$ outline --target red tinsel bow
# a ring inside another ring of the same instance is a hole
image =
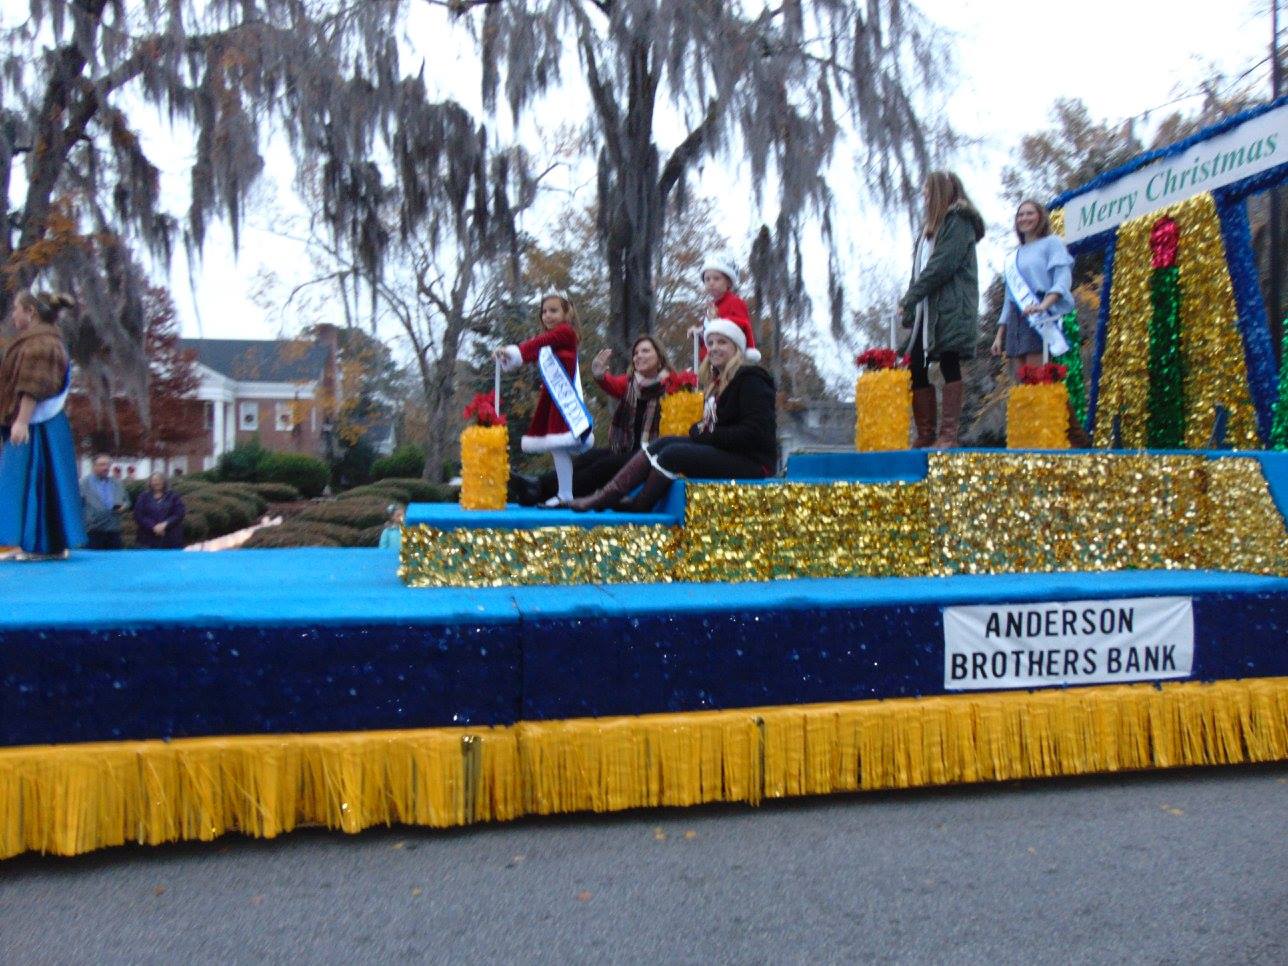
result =
[[[1163,218],[1156,223],[1151,232],[1150,240],[1152,256],[1152,268],[1156,269],[1172,267],[1176,265],[1177,254],[1179,239],[1179,229],[1176,222],[1170,218]]]
[[[902,364],[906,364],[907,356],[900,358],[892,348],[871,348],[859,354],[855,359],[856,365],[872,370],[890,369],[895,368]]]
[[[506,418],[496,412],[492,394],[486,393],[478,393],[464,410],[463,415],[466,420],[474,419],[478,426],[486,426],[506,425]]]
[[[698,381],[696,374],[690,371],[679,371],[670,373],[663,382],[663,388],[667,395],[683,391],[692,391],[697,389]]]
[[[1068,371],[1066,366],[1055,363],[1049,363],[1042,365],[1021,365],[1018,372],[1018,379],[1022,384],[1029,385],[1050,384],[1064,381]]]

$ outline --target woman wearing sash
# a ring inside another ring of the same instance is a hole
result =
[[[593,429],[581,389],[577,356],[579,341],[576,312],[570,301],[561,295],[551,294],[542,299],[539,317],[543,332],[519,344],[501,347],[493,353],[507,372],[527,363],[536,363],[543,384],[530,425],[521,440],[521,449],[527,453],[549,452],[553,458],[557,481],[557,493],[544,506],[566,506],[573,498],[573,456],[584,452],[593,445]]]
[[[957,446],[963,395],[960,360],[973,358],[978,334],[978,278],[975,246],[984,235],[984,224],[956,174],[937,170],[929,174],[923,187],[925,221],[915,246],[913,280],[900,302],[903,327],[913,330],[903,350],[910,356],[917,448],[949,448]],[[943,379],[942,408],[936,433],[936,393],[928,378],[929,362],[938,362]]]
[[[1043,205],[1033,200],[1024,200],[1017,208],[1014,225],[1020,247],[1007,257],[1004,273],[1006,293],[991,352],[995,356],[1005,355],[1015,365],[1041,365],[1044,345],[1052,357],[1068,351],[1069,346],[1063,334],[1062,317],[1075,308],[1071,292],[1073,259],[1061,239],[1052,234],[1048,213]]]
[[[16,298],[10,320],[17,332],[0,364],[0,545],[21,547],[20,560],[65,557],[70,549],[86,543],[72,434],[64,408],[70,385],[70,363],[57,323],[59,312],[75,304],[69,296],[22,292]]]

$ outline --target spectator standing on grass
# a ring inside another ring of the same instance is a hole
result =
[[[130,508],[130,501],[121,481],[111,475],[111,458],[106,454],[98,454],[94,459],[92,472],[81,481],[80,489],[84,512],[85,526],[88,537],[87,549],[94,550],[122,549],[123,545],[121,523],[117,512]]]
[[[169,488],[166,478],[162,473],[155,472],[148,478],[148,487],[137,497],[133,510],[134,519],[138,527],[136,542],[141,547],[153,549],[177,549],[183,547],[183,520],[186,510],[184,503],[180,495]]]

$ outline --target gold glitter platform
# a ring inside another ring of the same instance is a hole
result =
[[[683,525],[567,526],[511,530],[497,513],[496,524],[442,529],[424,525],[405,528],[399,573],[413,587],[762,581],[812,577],[892,576],[897,577],[1066,571],[1221,570],[1288,576],[1288,533],[1260,461],[1288,458],[1288,454],[1018,453],[1014,452],[931,452],[924,479],[880,482],[786,480],[761,484],[686,483]],[[612,514],[593,514],[596,523],[611,524]]]

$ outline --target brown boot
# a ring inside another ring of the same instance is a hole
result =
[[[651,467],[646,453],[642,449],[633,455],[630,459],[605,486],[586,497],[573,500],[569,505],[576,512],[614,508],[638,485],[648,477]]]
[[[634,498],[625,501],[620,505],[620,509],[626,512],[645,513],[652,511],[657,504],[666,496],[672,481],[654,468],[650,467],[650,471],[639,492]]]
[[[963,382],[959,380],[944,384],[942,395],[939,433],[934,443],[934,448],[939,449],[957,448],[958,444],[959,425],[963,399]]]
[[[936,432],[936,393],[933,386],[914,389],[912,395],[912,407],[916,434],[914,448],[922,449],[930,447],[934,441]]]

